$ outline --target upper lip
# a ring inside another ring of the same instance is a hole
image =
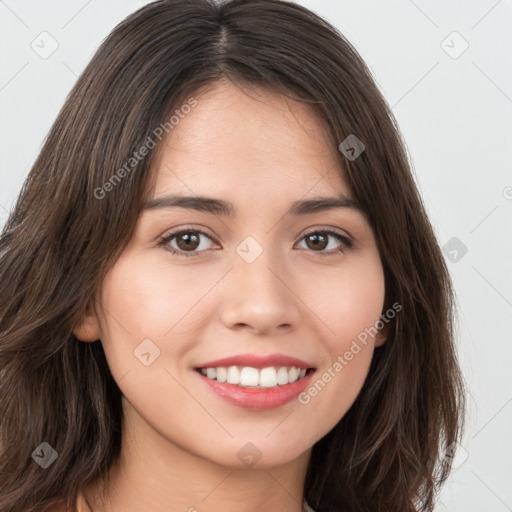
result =
[[[282,354],[261,355],[249,354],[242,354],[203,363],[195,368],[210,368],[221,367],[238,366],[258,368],[273,367],[291,367],[293,366],[300,369],[314,368],[314,366],[300,359]]]

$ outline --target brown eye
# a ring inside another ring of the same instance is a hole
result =
[[[347,237],[333,231],[327,230],[321,230],[308,233],[303,238],[306,242],[307,248],[322,255],[328,256],[336,253],[343,252],[347,249],[351,248],[353,245],[352,241]],[[329,242],[329,238],[334,238],[340,242],[338,246],[334,245],[334,247]],[[326,251],[326,250],[331,245],[330,250]]]
[[[178,247],[182,250],[192,250],[196,249],[199,245],[200,241],[200,237],[195,233],[191,234],[188,232],[183,234],[179,234],[175,236]]]
[[[171,233],[162,239],[158,244],[161,245],[167,250],[174,254],[186,257],[199,255],[205,249],[204,247],[199,251],[196,250],[202,245],[202,239],[212,240],[207,234],[200,230],[194,229],[188,229],[186,230],[182,230]],[[173,242],[175,242],[176,246],[173,246]]]
[[[322,233],[315,233],[305,236],[306,242],[309,248],[323,250],[327,247],[328,243],[328,236]]]

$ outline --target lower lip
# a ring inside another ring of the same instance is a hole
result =
[[[260,410],[273,409],[282,406],[295,398],[306,389],[311,381],[314,369],[303,378],[292,383],[271,388],[253,388],[240,386],[226,383],[222,383],[208,378],[197,372],[196,372],[206,385],[214,392],[229,402],[243,408]]]

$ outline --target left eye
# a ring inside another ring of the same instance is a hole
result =
[[[211,237],[203,231],[196,229],[188,229],[174,232],[162,238],[158,245],[164,246],[164,248],[173,254],[186,257],[197,256],[205,249],[198,251],[202,244],[200,239],[204,238],[211,241]],[[352,240],[345,236],[337,232],[328,230],[317,230],[307,234],[301,239],[306,241],[307,248],[313,247],[313,252],[317,252],[323,256],[331,256],[335,253],[343,253],[354,245]],[[328,251],[324,251],[329,245],[329,238],[338,240],[339,244]],[[177,247],[173,246],[173,242],[177,242]]]
[[[306,244],[312,244],[312,246],[317,248],[326,249],[329,244],[328,239],[333,238],[340,242],[339,246],[331,247],[330,251],[324,253],[322,249],[321,254],[324,256],[329,256],[339,252],[343,253],[345,250],[350,249],[353,245],[352,240],[345,236],[340,234],[340,233],[328,230],[323,230],[319,231],[314,231],[307,234],[301,240],[306,240]],[[325,245],[325,241],[327,241],[327,245]],[[314,252],[321,252],[315,250]]]

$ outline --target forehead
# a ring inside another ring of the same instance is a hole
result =
[[[275,193],[296,198],[310,194],[335,194],[340,192],[350,197],[350,190],[342,176],[337,148],[320,116],[312,107],[261,89],[251,88],[240,89],[228,81],[220,81],[193,95],[198,104],[186,114],[182,115],[163,143],[155,171],[153,196],[171,193],[180,193],[204,195],[213,194],[248,200],[264,199]]]

